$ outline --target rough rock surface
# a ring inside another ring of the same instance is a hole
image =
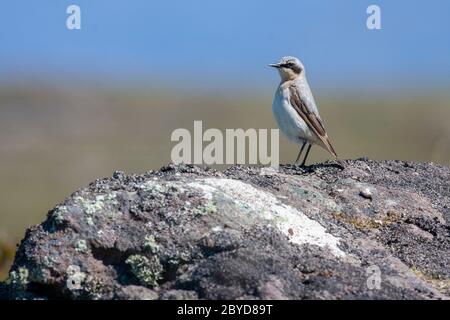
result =
[[[449,232],[450,210],[450,168],[427,163],[414,163],[397,161],[375,162],[365,158],[341,163],[329,162],[304,168],[289,165],[281,166],[278,172],[268,168],[235,166],[224,172],[192,166],[167,166],[158,171],[136,176],[115,172],[112,178],[101,179],[76,192],[50,211],[45,222],[29,229],[18,250],[7,284],[0,285],[0,295],[14,299],[330,299],[447,299],[450,295],[450,243]]]

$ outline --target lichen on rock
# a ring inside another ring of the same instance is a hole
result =
[[[342,165],[333,161],[308,167],[281,165],[277,171],[259,167],[234,166],[223,172],[191,165],[171,165],[138,176],[116,171],[111,178],[100,179],[77,191],[49,212],[48,218],[42,223],[29,229],[17,250],[8,282],[0,284],[0,296],[12,299],[345,299],[448,299],[450,295],[449,281],[450,241],[448,234],[450,215],[450,168],[433,164],[396,161],[377,162],[366,159],[345,160]],[[369,286],[370,269],[379,271],[380,287],[374,289]]]
[[[12,290],[16,292],[21,292],[26,290],[27,286],[29,283],[29,271],[27,268],[23,267],[19,267],[17,270],[11,271],[9,277],[8,281],[10,285]]]
[[[130,266],[131,273],[138,279],[139,283],[145,286],[154,287],[158,285],[158,280],[160,280],[163,269],[162,265],[157,257],[153,256],[150,259],[144,256],[140,255],[133,255],[128,257],[125,263]]]

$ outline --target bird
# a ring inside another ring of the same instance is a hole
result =
[[[268,65],[277,69],[281,78],[281,80],[276,90],[273,101],[272,108],[273,113],[278,126],[284,135],[290,140],[302,146],[294,163],[298,164],[303,151],[308,144],[304,158],[300,166],[304,167],[312,145],[317,145],[323,148],[331,154],[337,159],[337,154],[328,136],[306,77],[304,65],[298,58],[290,56],[285,56],[277,63]]]

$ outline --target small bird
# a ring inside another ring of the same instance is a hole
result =
[[[282,132],[292,141],[301,145],[295,164],[299,162],[300,158],[305,147],[308,143],[307,151],[301,165],[304,166],[312,145],[317,144],[329,152],[337,159],[337,155],[327,134],[320,116],[313,96],[305,76],[304,66],[298,58],[287,56],[282,58],[279,63],[271,64],[269,66],[277,68],[281,78],[281,81],[276,91],[273,102],[272,109],[277,123]]]

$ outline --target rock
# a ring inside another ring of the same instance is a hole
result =
[[[278,172],[267,168],[234,166],[224,172],[188,165],[169,165],[158,171],[139,175],[130,175],[117,171],[112,178],[99,179],[75,193],[51,210],[43,223],[29,229],[18,249],[8,284],[0,284],[0,298],[21,299],[337,299],[448,299],[450,295],[449,238],[450,200],[450,168],[432,164],[395,161],[376,162],[365,158],[316,165],[305,168],[291,165],[281,166]],[[361,200],[361,190],[370,190],[371,201]]]
[[[116,298],[122,300],[155,300],[159,298],[159,294],[156,292],[147,288],[142,286],[129,285],[125,285],[118,288],[116,295]]]
[[[8,299],[8,290],[6,286],[6,284],[0,282],[0,300],[4,300]]]
[[[372,200],[373,195],[372,194],[371,190],[368,188],[364,188],[364,189],[360,191],[359,195],[366,199]]]

